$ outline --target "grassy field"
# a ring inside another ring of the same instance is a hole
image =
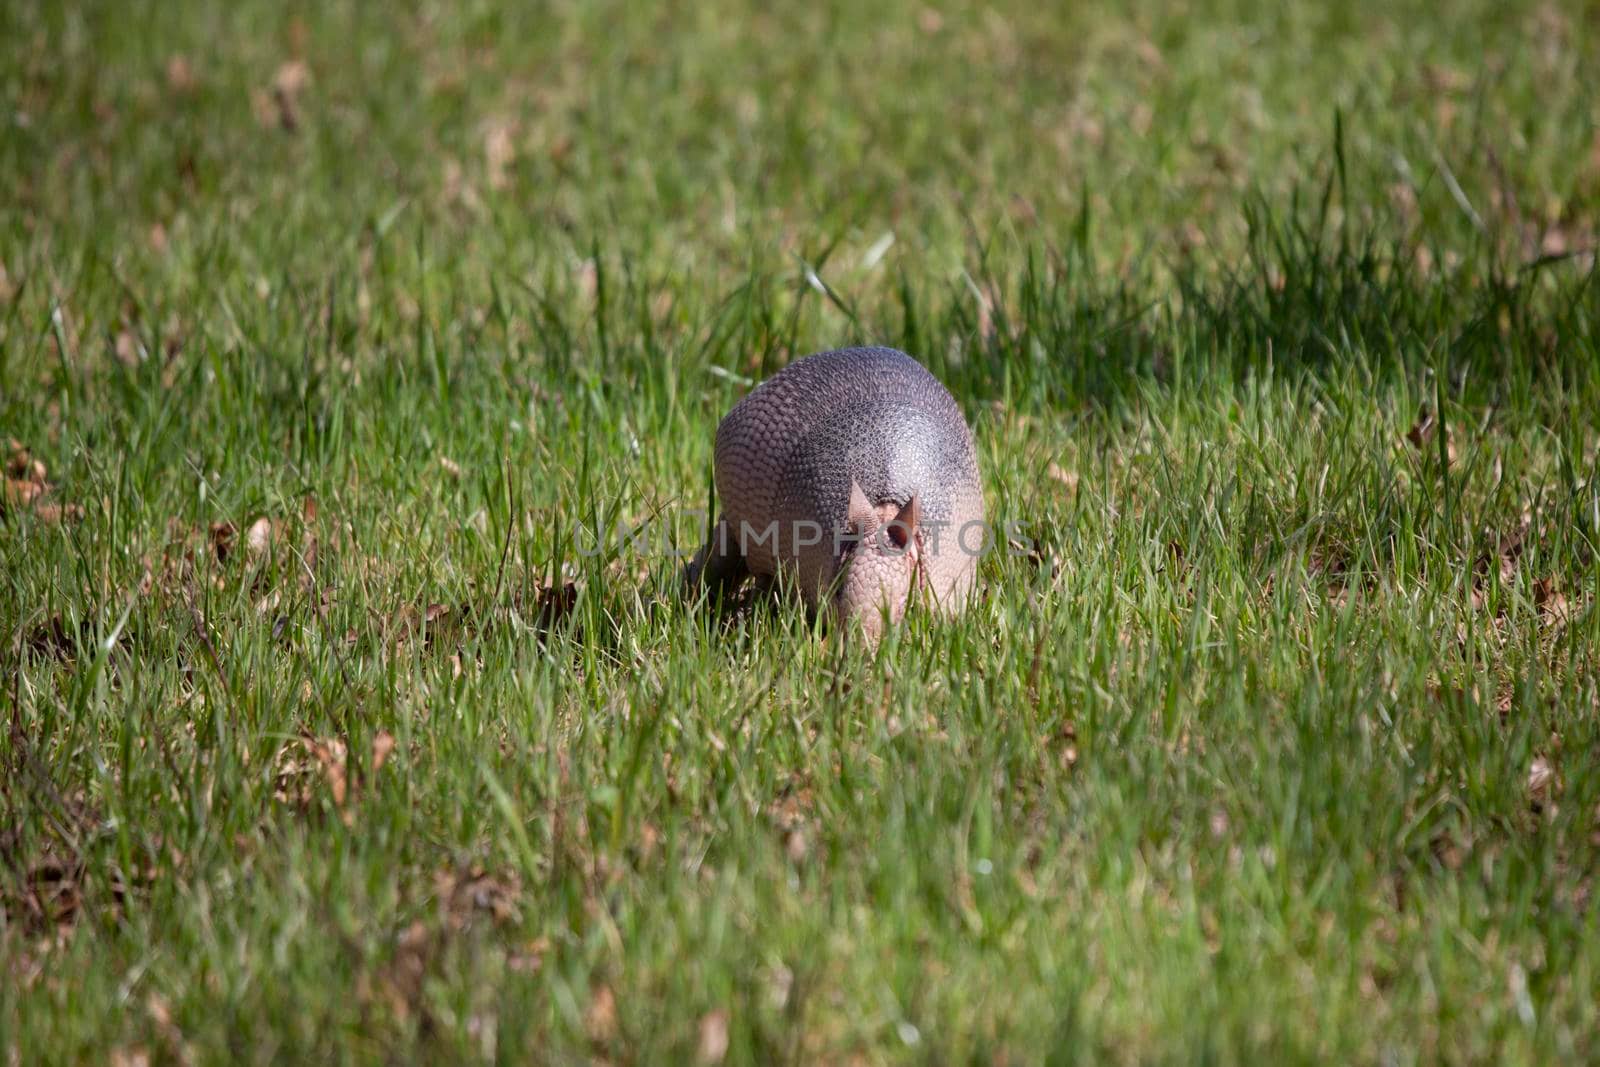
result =
[[[1600,1060],[1600,558],[1600,274],[1600,9],[1592,3],[1303,3],[865,4],[203,4],[0,4],[0,695],[0,1060],[7,1062],[1576,1062]],[[978,438],[990,512],[1032,547],[986,558],[978,603],[956,624],[914,620],[873,656],[815,626],[791,599],[685,603],[667,546],[696,547],[716,419],[756,381],[803,353],[857,341],[898,345],[927,362],[963,404]],[[650,546],[591,543],[621,522]]]

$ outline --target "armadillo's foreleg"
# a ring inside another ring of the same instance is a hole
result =
[[[748,577],[749,572],[726,518],[719,518],[712,531],[709,539],[685,569],[686,585],[694,591],[704,584],[715,597],[719,592],[724,596],[731,596]]]

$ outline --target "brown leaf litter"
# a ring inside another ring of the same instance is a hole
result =
[[[568,615],[576,605],[578,597],[578,588],[574,580],[565,580],[555,585],[541,581],[534,592],[532,607],[535,626],[542,630],[549,629]],[[518,603],[519,610],[525,605]]]
[[[47,467],[19,441],[13,438],[8,440],[8,458],[5,465],[4,491],[0,495],[0,518],[11,514],[30,513],[42,522],[53,524],[68,520],[77,520],[83,518],[84,510],[79,504],[64,504],[52,499],[56,489],[47,479]]]
[[[1048,477],[1064,487],[1069,492],[1076,492],[1081,478],[1078,473],[1067,469],[1054,461],[1048,464],[1047,473]]]
[[[420,632],[424,633],[425,647],[431,648],[444,631],[452,628],[466,611],[457,612],[448,605],[434,602],[419,608],[416,604],[404,604],[386,619],[381,620],[383,633],[387,643],[396,646],[406,643]]]
[[[254,90],[251,95],[252,109],[259,123],[265,127],[275,126],[288,133],[295,133],[301,126],[301,99],[311,80],[310,69],[302,59],[292,59],[284,62],[278,67],[269,86]]]
[[[434,972],[451,942],[485,916],[502,928],[509,928],[522,919],[519,901],[523,887],[515,875],[497,877],[478,865],[444,868],[434,874],[434,886],[442,921],[414,920],[395,935],[393,953],[380,967],[357,978],[356,996],[364,1001],[381,997],[397,1019],[419,1018],[425,1027],[433,1024],[432,1010],[424,994],[428,976]],[[551,944],[543,937],[507,947],[506,966],[514,974],[538,973]]]
[[[1474,609],[1482,610],[1488,603],[1492,575],[1497,576],[1501,585],[1512,586],[1516,584],[1518,574],[1524,571],[1525,552],[1529,539],[1535,528],[1535,518],[1531,508],[1524,508],[1517,526],[1499,533],[1487,528],[1482,534],[1487,545],[1474,562],[1471,601]],[[1534,603],[1543,622],[1549,626],[1561,626],[1571,621],[1577,612],[1555,575],[1547,575],[1531,581],[1531,591]],[[1496,614],[1503,616],[1506,610],[1502,606]]]
[[[1420,455],[1437,456],[1437,446],[1428,447],[1439,431],[1440,424],[1434,413],[1425,404],[1419,411],[1417,418],[1405,435],[1405,439]],[[1459,460],[1459,451],[1454,433],[1447,424],[1444,428],[1446,461],[1449,466],[1454,467]]]
[[[698,1059],[704,1064],[719,1064],[725,1057],[729,1047],[728,1029],[730,1020],[729,1013],[723,1009],[715,1009],[704,1014],[699,1023]]]
[[[592,1042],[599,1044],[607,1042],[616,1035],[618,1029],[616,999],[610,987],[603,983],[597,983],[591,988],[590,1000],[585,1013],[585,1028]]]
[[[244,548],[247,559],[254,560],[264,557],[283,532],[282,524],[262,515],[252,521],[243,533],[241,540],[239,528],[227,520],[213,522],[209,528],[209,544],[218,563],[227,563],[240,547]]]
[[[448,928],[459,931],[466,929],[480,916],[486,916],[497,924],[517,923],[521,918],[520,900],[522,893],[521,880],[514,874],[496,877],[479,864],[466,867],[440,869],[434,876],[434,887]]]
[[[12,926],[41,941],[43,952],[66,943],[79,921],[85,917],[115,920],[120,917],[130,896],[146,891],[158,874],[152,859],[138,856],[131,871],[111,862],[92,868],[83,853],[85,839],[100,831],[103,823],[96,809],[79,796],[62,798],[50,787],[54,816],[50,821],[55,828],[45,840],[30,842],[18,831],[0,832],[0,864],[14,874],[0,881],[0,929]]]
[[[303,517],[298,544],[291,535],[297,528],[291,519],[259,514],[242,527],[226,518],[195,529],[176,516],[168,521],[165,540],[158,557],[153,553],[145,558],[147,573],[141,590],[188,601],[202,578],[221,590],[232,579],[220,569],[242,562],[247,567],[248,589],[260,613],[267,614],[278,608],[283,590],[272,585],[276,570],[263,564],[276,560],[283,571],[295,571],[299,591],[309,596],[315,592],[313,608],[319,616],[325,616],[331,606],[331,590],[320,589],[314,576],[320,543],[315,521],[317,508],[314,497],[303,500]],[[285,625],[288,618],[280,616],[277,626]]]
[[[346,825],[353,825],[355,803],[365,788],[369,786],[394,751],[396,742],[392,734],[380,730],[373,737],[370,753],[364,768],[351,768],[347,744],[341,738],[320,738],[307,735],[298,738],[280,750],[275,762],[274,797],[280,802],[305,811],[312,810],[322,789],[326,789],[328,797]]]
[[[810,850],[811,828],[811,816],[815,806],[814,791],[803,776],[795,775],[786,782],[768,808],[768,815],[781,840],[786,855],[791,862],[798,865],[805,860]]]
[[[167,86],[173,93],[181,95],[191,93],[198,84],[191,61],[184,54],[174,54],[168,58],[165,70]]]

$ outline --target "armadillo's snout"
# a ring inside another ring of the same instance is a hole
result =
[[[864,544],[848,554],[843,579],[833,599],[834,620],[845,627],[855,620],[874,641],[882,636],[885,625],[898,623],[904,616],[913,585],[913,563],[910,550],[891,555],[869,544]]]
[[[916,496],[902,507],[891,504],[873,505],[858,486],[853,483],[849,511],[849,523],[856,540],[843,556],[841,579],[832,602],[835,621],[845,626],[854,619],[874,642],[882,636],[885,624],[896,624],[902,619],[911,596],[919,564],[920,540],[918,536],[919,506]]]

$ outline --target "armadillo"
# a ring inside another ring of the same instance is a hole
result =
[[[857,623],[873,643],[918,600],[946,614],[962,609],[973,591],[978,557],[985,546],[984,501],[973,437],[957,403],[938,379],[909,355],[884,347],[863,347],[816,353],[794,362],[750,392],[720,421],[715,440],[714,481],[722,510],[709,539],[687,571],[689,580],[731,592],[749,576],[774,577],[789,570],[810,607],[829,610],[839,624]]]

